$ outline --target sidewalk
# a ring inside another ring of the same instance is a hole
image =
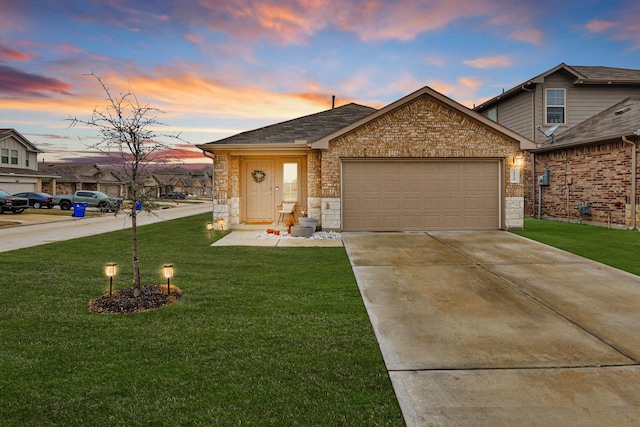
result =
[[[65,216],[38,223],[37,220],[43,218],[36,218],[31,222],[27,221],[25,224],[0,228],[0,252],[3,252],[30,247],[53,242],[62,241],[124,229],[131,228],[131,219],[123,214],[112,214],[104,216],[76,218]],[[137,226],[142,226],[155,223],[204,213],[212,212],[211,203],[205,203],[195,204],[184,204],[166,209],[157,210],[152,213],[143,212],[137,216]],[[3,215],[3,219],[10,220],[18,220],[20,215],[8,215]],[[35,214],[39,217],[45,216]]]

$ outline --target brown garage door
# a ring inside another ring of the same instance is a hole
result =
[[[435,160],[431,161],[387,160],[381,161],[345,160],[342,165],[343,231],[409,231],[432,230],[494,230],[500,228],[500,164],[498,160],[476,161],[461,161]]]

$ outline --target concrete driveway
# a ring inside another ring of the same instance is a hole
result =
[[[344,233],[342,237],[404,416],[408,426],[457,425],[480,426],[571,426],[599,425],[634,426],[640,423],[640,277],[633,275],[506,232]]]

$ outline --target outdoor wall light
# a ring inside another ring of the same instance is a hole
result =
[[[212,233],[213,227],[214,229],[213,223],[207,223],[206,227],[210,234],[210,237],[212,237]]]
[[[110,297],[112,294],[112,286],[113,276],[115,276],[117,272],[117,265],[118,264],[110,262],[112,263],[107,263],[105,266],[105,275],[109,277],[109,287],[110,285],[109,292]]]
[[[217,225],[218,223],[219,228],[221,231],[224,230],[225,221],[224,218],[219,218],[217,219],[216,220]]]
[[[163,269],[164,276],[167,280],[167,288],[169,294],[170,292],[170,280],[173,276],[173,264],[164,264]]]
[[[524,157],[522,153],[518,153],[514,156],[513,161],[513,165],[518,168],[522,168],[522,167],[524,163]]]

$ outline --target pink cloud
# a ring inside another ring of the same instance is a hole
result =
[[[6,45],[0,44],[0,60],[13,61],[23,61],[31,59],[31,56],[28,54],[15,49]]]
[[[593,20],[585,25],[585,28],[590,32],[595,32],[597,33],[606,31],[611,29],[615,27],[616,23],[611,21]]]
[[[501,56],[486,57],[463,61],[464,64],[474,68],[485,69],[500,68],[507,67],[511,66],[512,62],[510,58],[504,55],[499,55]]]
[[[535,29],[531,28],[529,29],[518,30],[509,34],[508,38],[515,40],[521,41],[532,44],[538,46],[542,44],[543,38],[544,35],[542,31]]]
[[[640,49],[640,21],[637,19],[640,14],[640,4],[637,2],[629,2],[628,5],[618,12],[617,19],[605,20],[594,19],[586,23],[583,27],[588,33],[602,34],[606,34],[616,40],[630,42],[633,49]]]
[[[186,39],[186,40],[196,45],[201,45],[205,42],[204,41],[201,37],[194,34],[188,34],[183,37]]]
[[[474,99],[478,89],[480,89],[482,85],[481,81],[472,77],[460,77],[455,84],[438,81],[430,81],[428,84],[431,88],[455,100],[461,104],[467,106],[468,108],[472,108],[474,104]]]
[[[441,29],[459,20],[477,18],[485,26],[491,28],[530,26],[529,18],[533,5],[526,4],[515,7],[507,0],[432,0],[427,2],[422,0],[364,0],[343,2],[338,5],[331,0],[256,0],[249,3],[245,0],[228,0],[224,2],[213,2],[206,0],[199,0],[199,7],[185,8],[176,11],[178,18],[184,22],[203,24],[215,31],[222,31],[235,38],[264,39],[281,44],[303,44],[312,36],[322,30],[335,28],[353,33],[360,39],[365,41],[388,40],[410,40],[422,33]],[[526,36],[514,32],[514,37],[525,41],[538,40],[532,32]]]
[[[46,92],[55,92],[62,93],[68,91],[72,88],[71,85],[65,83],[57,79],[24,72],[16,68],[0,65],[0,94],[16,96],[25,96],[29,97],[34,96],[47,96]]]

